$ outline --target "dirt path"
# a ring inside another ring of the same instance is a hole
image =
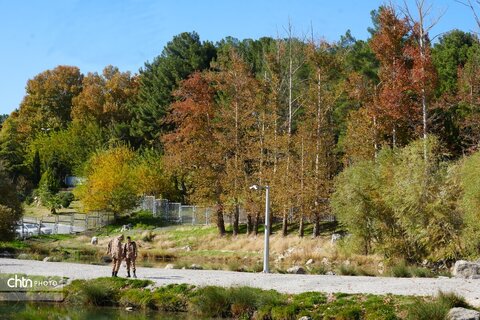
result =
[[[454,292],[466,298],[469,303],[475,306],[480,306],[480,280],[439,278],[399,278],[381,277],[305,275],[270,274],[204,270],[170,270],[155,268],[138,268],[137,274],[140,278],[153,280],[158,286],[170,284],[175,284],[185,283],[200,286],[212,285],[221,286],[248,286],[274,290],[287,293],[298,293],[312,291],[354,293],[409,295],[425,296],[437,294],[439,290],[446,292]],[[24,273],[29,275],[64,276],[70,279],[88,279],[111,275],[111,270],[109,266],[99,266],[82,264],[55,262],[45,262],[32,260],[0,259],[0,273]],[[121,276],[126,275],[123,267],[120,271]]]

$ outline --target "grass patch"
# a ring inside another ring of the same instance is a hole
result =
[[[184,284],[178,285],[170,285],[153,289],[149,287],[152,281],[118,278],[99,278],[91,280],[76,280],[65,287],[66,299],[65,304],[76,304],[98,306],[133,307],[137,309],[154,310],[165,312],[185,312],[196,318],[262,319],[298,319],[303,316],[307,316],[313,319],[364,319],[368,320],[427,319],[443,319],[450,308],[455,307],[470,307],[463,298],[451,293],[441,293],[436,297],[422,298],[387,295],[383,296],[339,293],[326,295],[318,292],[310,292],[294,295],[278,293],[272,290],[268,291],[249,287],[239,287],[227,288],[211,286],[207,287],[196,287]]]
[[[401,261],[401,262],[395,265],[391,268],[391,274],[393,277],[408,278],[412,277],[412,275],[410,271],[410,268],[406,265],[404,261]]]
[[[6,251],[12,253],[14,253],[18,251],[18,250],[22,250],[28,248],[28,244],[26,242],[19,240],[14,240],[12,241],[0,242],[0,251]]]

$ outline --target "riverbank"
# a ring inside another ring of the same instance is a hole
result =
[[[311,291],[330,293],[364,294],[385,295],[389,294],[411,296],[435,296],[439,291],[446,292],[452,292],[463,297],[471,304],[475,306],[480,306],[480,291],[479,280],[473,279],[441,278],[406,278],[351,276],[275,274],[252,273],[211,270],[185,270],[138,267],[137,274],[140,278],[152,281],[155,286],[161,286],[183,283],[196,286],[211,286],[232,287],[245,286],[257,288],[264,290],[273,290],[288,294],[298,294]],[[111,275],[111,266],[99,266],[83,264],[56,262],[45,262],[32,260],[0,259],[0,273],[20,273],[47,276],[62,276],[74,280],[88,280]],[[122,276],[126,275],[123,266],[118,275]]]
[[[243,286],[227,288],[212,286],[203,287],[184,284],[173,284],[156,288],[153,280],[138,280],[105,277],[87,280],[74,280],[63,288],[64,298],[63,302],[56,304],[61,308],[52,309],[50,304],[32,304],[31,310],[25,309],[25,313],[44,314],[43,308],[48,309],[50,319],[58,315],[68,315],[67,306],[77,306],[71,310],[79,310],[78,306],[83,306],[91,311],[93,307],[104,313],[109,310],[112,315],[112,309],[101,309],[115,307],[115,314],[128,313],[141,317],[146,314],[155,317],[155,312],[177,314],[182,319],[203,319],[224,318],[231,319],[280,320],[298,319],[304,316],[314,319],[434,319],[440,319],[453,307],[469,307],[465,300],[453,294],[440,293],[437,297],[410,297],[394,295],[382,295],[306,292],[299,294],[289,294]]]

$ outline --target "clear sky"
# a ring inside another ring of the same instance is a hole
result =
[[[58,65],[76,65],[84,73],[102,70],[104,66],[111,64],[119,67],[121,71],[138,72],[145,62],[160,54],[163,47],[175,35],[185,31],[197,31],[202,40],[217,41],[227,36],[232,36],[240,39],[284,35],[284,28],[290,20],[297,35],[310,34],[311,24],[316,37],[336,41],[348,28],[357,39],[368,38],[367,28],[371,26],[370,11],[377,8],[384,1],[328,0],[202,0],[43,0],[0,0],[0,37],[1,41],[0,60],[0,114],[9,113],[17,108],[25,92],[26,82],[37,74]],[[428,0],[433,6],[435,16],[445,13],[431,34],[435,35],[456,28],[466,31],[478,31],[470,10],[454,0]],[[414,0],[406,0],[413,7]]]

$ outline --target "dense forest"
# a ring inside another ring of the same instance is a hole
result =
[[[134,207],[140,195],[151,195],[181,202],[213,206],[219,233],[225,234],[224,214],[233,214],[233,233],[239,234],[238,216],[241,207],[248,213],[247,233],[255,233],[262,218],[261,195],[248,189],[254,183],[272,187],[272,214],[282,222],[282,232],[285,236],[293,216],[302,237],[306,222],[314,223],[314,235],[319,235],[320,220],[333,213],[351,234],[352,245],[361,253],[378,253],[411,261],[450,259],[479,255],[480,248],[480,43],[476,34],[454,29],[431,41],[426,7],[398,8],[383,6],[373,12],[369,40],[356,40],[349,31],[334,43],[295,34],[292,26],[287,26],[284,37],[240,40],[228,37],[216,43],[201,40],[196,32],[178,34],[170,41],[159,55],[134,74],[109,65],[100,73],[84,74],[75,66],[61,66],[42,72],[27,82],[24,99],[14,112],[0,118],[0,216],[4,227],[21,215],[20,202],[38,198],[54,212],[62,201],[59,191],[64,185],[64,176],[73,175],[86,178],[74,191],[87,210],[106,210],[121,214]]]

